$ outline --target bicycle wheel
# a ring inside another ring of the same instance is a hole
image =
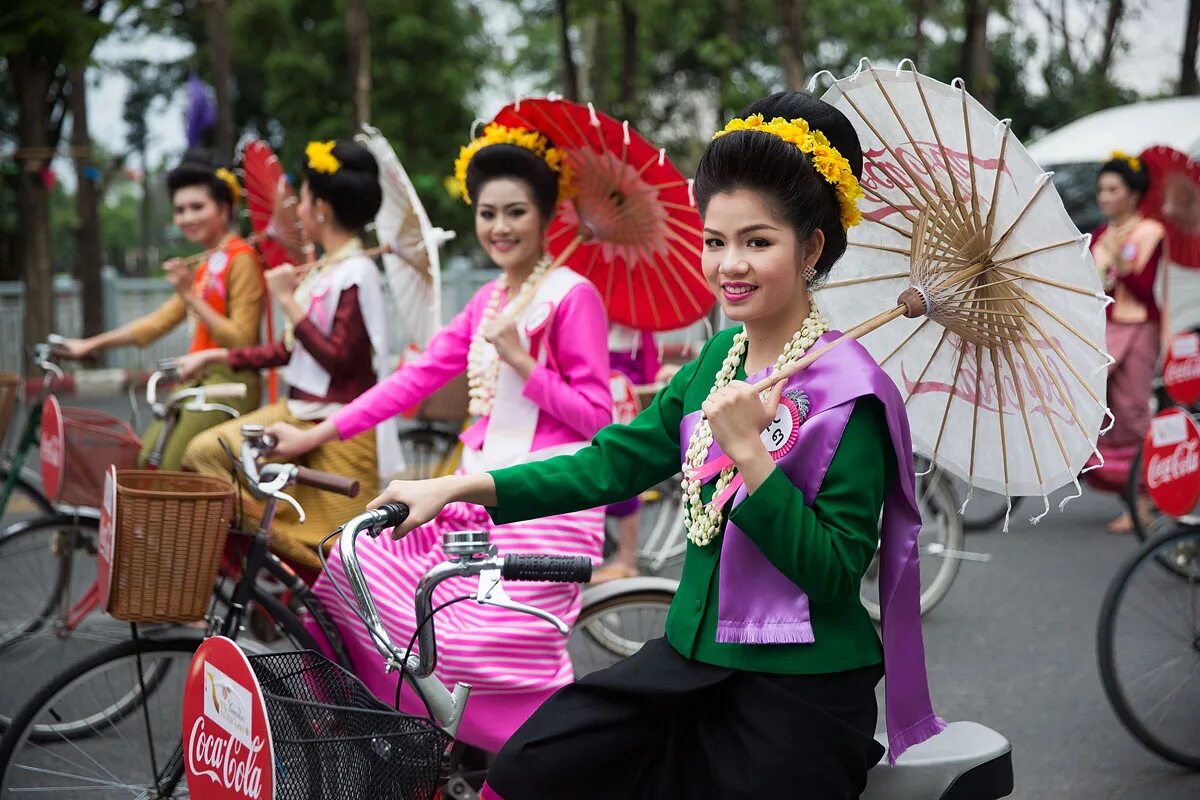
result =
[[[11,492],[6,503],[0,507],[0,526],[6,528],[17,521],[34,517],[41,517],[53,514],[55,510],[49,499],[43,494],[38,477],[28,470],[22,470],[16,479]],[[10,472],[9,466],[0,466],[0,491],[8,479]]]
[[[457,434],[431,427],[424,427],[402,432],[399,437],[405,467],[400,476],[405,480],[420,480],[440,476],[447,473],[447,467],[459,442]]]
[[[1164,759],[1193,770],[1200,770],[1200,726],[1195,713],[1200,704],[1200,526],[1180,526],[1167,534],[1149,542],[1124,563],[1110,585],[1103,602],[1097,629],[1097,656],[1103,688],[1120,722],[1143,746]]]
[[[646,590],[617,595],[583,609],[569,637],[568,649],[573,665],[576,679],[595,671],[606,668],[636,653],[648,640],[665,636],[666,616],[674,596],[668,591]]]
[[[639,567],[644,574],[677,577],[686,551],[686,535],[683,517],[682,494],[679,477],[675,475],[642,494],[642,517],[638,558]]]
[[[987,530],[999,524],[1019,506],[1023,498],[1019,497],[1008,498],[1004,495],[977,489],[971,494],[971,499],[961,516],[963,531],[972,532]],[[954,499],[955,508],[960,508],[970,489],[969,485],[963,480],[944,471],[939,472],[948,483]],[[931,471],[933,466],[927,457],[914,454],[914,469],[920,475]]]
[[[61,517],[49,517],[14,524],[0,534],[0,571],[5,577],[0,583],[0,672],[7,678],[0,685],[0,730],[7,725],[12,715],[32,696],[48,667],[80,657],[123,637],[125,628],[97,615],[89,615],[72,631],[61,627],[70,608],[87,595],[96,580],[95,546],[98,522],[89,519],[71,520]]]
[[[944,599],[958,572],[960,560],[953,555],[963,550],[964,540],[963,526],[954,494],[943,472],[937,470],[918,479],[917,498],[923,522],[918,539],[921,573],[921,600],[920,613],[924,615]],[[877,554],[863,578],[860,592],[862,601],[872,619],[878,623],[882,617],[879,599],[879,566]]]
[[[22,710],[0,740],[0,798],[15,798],[35,793],[57,798],[136,797],[188,797],[178,754],[183,732],[180,711],[188,668],[201,639],[194,635],[120,642],[71,665],[48,682]],[[39,742],[38,730],[54,730],[59,720],[66,718],[88,722],[90,736],[63,736]],[[155,676],[152,683],[146,680],[148,673]]]
[[[1142,474],[1144,447],[1140,445],[1131,463],[1122,499],[1131,519],[1133,532],[1139,541],[1145,542],[1169,532],[1176,523],[1175,519],[1163,513],[1147,494],[1142,492]]]

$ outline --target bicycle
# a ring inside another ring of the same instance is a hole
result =
[[[0,742],[0,798],[20,789],[34,789],[45,776],[40,758],[55,764],[59,751],[99,753],[94,759],[72,756],[80,796],[94,797],[103,786],[118,787],[127,795],[136,786],[148,796],[167,797],[182,789],[179,751],[178,698],[186,667],[204,635],[199,631],[174,628],[154,628],[102,650],[53,677],[21,711]],[[335,625],[306,583],[269,551],[269,531],[277,501],[296,503],[283,491],[295,481],[327,490],[347,485],[345,479],[285,464],[257,464],[270,448],[261,426],[243,426],[242,454],[234,459],[239,473],[252,492],[265,501],[264,521],[249,537],[237,579],[231,590],[217,586],[208,617],[207,633],[238,639],[251,605],[263,609],[281,635],[295,648],[327,652],[345,669],[351,666]],[[264,573],[284,585],[286,600],[266,591],[259,579]],[[144,757],[136,765],[116,763],[111,759],[132,752]],[[619,603],[610,598],[599,610],[606,615],[620,614]],[[470,779],[470,771],[455,766],[454,775],[464,786]],[[59,787],[60,796],[72,796],[68,787]],[[118,778],[116,772],[133,772],[129,777]],[[158,758],[165,753],[174,753],[168,760]],[[579,619],[587,622],[586,608]]]
[[[1194,515],[1174,522],[1172,529],[1145,544],[1120,567],[1110,584],[1101,607],[1097,629],[1097,660],[1105,695],[1124,728],[1142,745],[1163,759],[1200,772],[1200,728],[1196,723],[1195,709],[1200,705],[1200,516]]]
[[[116,641],[121,637],[103,622],[80,629],[98,605],[96,561],[99,513],[95,508],[65,507],[45,515],[17,522],[0,531],[0,562],[6,575],[0,595],[0,664],[7,674],[19,675],[30,674],[30,666],[41,663],[51,647],[58,649],[60,657],[68,657],[77,649]],[[246,388],[241,384],[221,384],[182,390],[160,403],[157,393],[158,385],[175,379],[174,367],[164,362],[151,376],[146,389],[147,400],[156,417],[163,420],[163,433],[147,457],[151,468],[155,468],[181,410],[220,411],[235,417],[238,411],[213,400],[243,396]],[[7,695],[0,711],[0,731],[9,723],[14,699]],[[41,406],[35,413],[40,427]]]

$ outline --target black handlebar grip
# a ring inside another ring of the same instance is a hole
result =
[[[374,510],[383,515],[385,520],[384,525],[390,527],[394,527],[405,521],[409,515],[410,511],[409,507],[403,503],[398,502],[394,503],[388,503],[381,506]]]
[[[581,556],[564,556],[537,554],[511,554],[505,556],[501,574],[503,579],[521,581],[540,581],[569,583],[588,583],[592,576],[592,563],[589,558]]]

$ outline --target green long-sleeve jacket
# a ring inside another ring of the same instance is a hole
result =
[[[809,598],[813,644],[733,644],[716,642],[721,537],[703,548],[688,542],[681,582],[667,619],[667,640],[681,654],[705,663],[746,670],[793,674],[836,672],[881,663],[882,649],[875,628],[859,599],[859,584],[878,546],[880,513],[887,484],[895,476],[894,459],[881,404],[871,399],[858,400],[812,506],[779,468],[751,495],[732,510],[732,518],[777,569],[803,589]],[[738,329],[720,332],[707,343],[697,360],[685,366],[631,424],[604,427],[588,447],[575,454],[493,471],[499,506],[489,509],[496,524],[501,524],[610,504],[637,494],[680,471],[680,422],[688,414],[700,409]],[[712,492],[711,482],[702,493],[706,502]],[[745,380],[744,363],[735,377]]]

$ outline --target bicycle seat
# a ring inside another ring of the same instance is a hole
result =
[[[989,728],[973,721],[950,722],[942,733],[908,750],[899,758],[895,767],[888,767],[885,759],[869,772],[867,787],[860,800],[994,800],[1011,795],[1014,785],[1011,757],[1011,745],[1005,737]],[[886,736],[878,733],[876,739],[886,746]]]

